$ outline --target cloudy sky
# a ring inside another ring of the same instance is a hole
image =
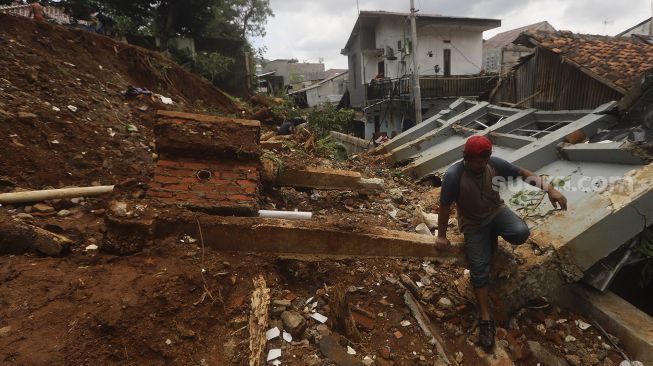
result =
[[[631,27],[651,16],[651,0],[498,0],[415,0],[415,5],[422,13],[502,19],[502,27],[484,33],[485,40],[499,32],[546,20],[558,29],[584,33],[613,35]],[[326,68],[347,68],[347,59],[339,54],[349,36],[357,17],[357,0],[271,0],[271,6],[276,16],[268,20],[266,37],[253,40],[256,46],[266,46],[267,50],[264,55],[267,59],[295,58],[301,61],[316,62],[322,57]],[[358,0],[359,10],[379,10],[409,12],[410,0]]]

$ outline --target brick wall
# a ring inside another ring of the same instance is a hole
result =
[[[255,216],[258,212],[258,204],[260,176],[258,155],[255,154],[260,136],[259,127],[253,126],[251,121],[226,121],[222,119],[217,123],[207,123],[207,116],[184,114],[186,121],[179,121],[177,115],[171,116],[160,115],[161,119],[155,129],[155,135],[159,157],[154,170],[154,174],[149,184],[147,196],[160,201],[212,213],[226,215]],[[251,154],[242,156],[230,151],[239,149],[241,143],[240,139],[253,146]],[[197,138],[203,130],[205,136],[207,129],[222,133],[221,139]],[[173,126],[177,130],[177,134],[172,134],[167,126]],[[230,144],[226,132],[234,137]]]

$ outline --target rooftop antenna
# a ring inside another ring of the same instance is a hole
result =
[[[614,22],[614,20],[609,20],[607,19],[602,22],[603,24],[603,34],[606,34],[607,36],[606,29],[608,24],[613,24]]]

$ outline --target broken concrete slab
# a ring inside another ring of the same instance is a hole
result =
[[[74,243],[65,236],[51,232],[42,228],[24,222],[18,219],[14,219],[5,212],[0,212],[0,253],[7,254],[22,254],[29,251],[49,256],[59,256]]]
[[[573,284],[563,287],[556,294],[557,301],[566,306],[580,312],[583,316],[596,320],[605,330],[619,338],[622,347],[630,354],[645,365],[653,364],[653,319],[649,316],[612,292],[608,291],[601,293],[585,286]]]
[[[206,159],[225,157],[242,160],[257,160],[261,154],[260,141],[260,122],[256,121],[170,111],[157,111],[158,118],[154,126],[154,132],[156,139],[156,148],[158,153],[163,155],[170,154],[177,157],[186,156],[196,157],[201,156]]]
[[[264,159],[262,178],[268,183],[280,186],[285,186],[299,188],[306,188],[324,190],[343,190],[354,191],[367,194],[374,193],[383,189],[383,180],[376,178],[364,179],[360,173],[352,171],[322,168],[310,167],[301,169],[287,168],[280,169],[278,165],[268,159]]]
[[[301,254],[318,255],[328,257],[348,257],[352,256],[371,257],[438,258],[459,261],[462,257],[462,252],[457,246],[447,251],[438,251],[435,247],[434,238],[418,234],[388,230],[381,228],[340,228],[313,221],[295,221],[238,217],[219,217],[178,212],[174,214],[158,216],[155,223],[155,237],[165,237],[176,233],[183,232],[199,237],[196,217],[198,217],[206,246],[217,250],[268,253]]]

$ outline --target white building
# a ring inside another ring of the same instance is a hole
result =
[[[320,104],[327,103],[338,104],[340,101],[346,89],[348,78],[348,70],[340,73],[336,73],[332,76],[317,83],[296,91],[293,91],[288,94],[292,95],[301,107],[314,107]]]
[[[653,18],[648,18],[640,23],[616,35],[616,37],[627,37],[633,35],[644,35],[653,36],[651,32],[651,19]]]
[[[517,28],[500,33],[485,41],[483,45],[483,67],[486,72],[504,74],[517,64],[520,58],[534,52],[533,48],[526,47],[513,44],[513,42],[519,37],[521,33],[528,31],[546,31],[553,32],[557,30],[546,21],[540,22]]]
[[[367,91],[369,83],[379,75],[383,75],[386,79],[397,79],[413,73],[413,57],[417,58],[418,72],[421,77],[475,75],[480,73],[482,69],[483,32],[500,26],[501,20],[443,16],[439,15],[417,14],[417,55],[412,52],[409,14],[380,11],[361,11],[348,40],[341,53],[348,57],[349,73],[348,89],[351,107],[366,110],[366,138],[383,133],[401,132],[401,124],[406,115],[411,116],[411,108],[405,105],[387,108],[365,109],[369,105],[370,95]],[[408,88],[408,79],[400,88]]]

